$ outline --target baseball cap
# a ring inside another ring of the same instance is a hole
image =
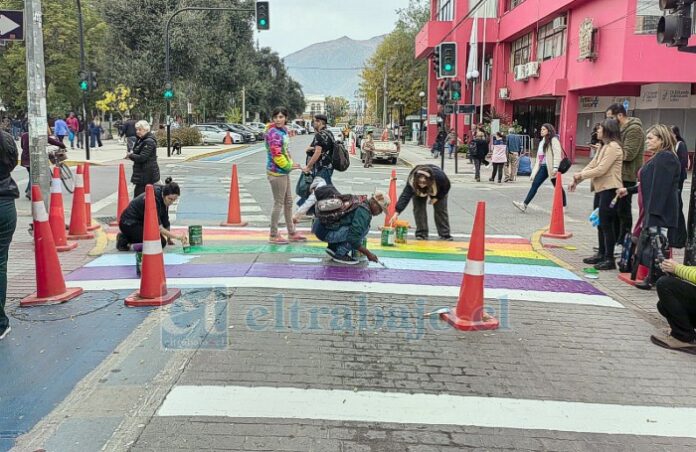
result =
[[[328,123],[328,119],[326,115],[322,114],[318,114],[313,117],[317,120],[320,120],[325,122]]]

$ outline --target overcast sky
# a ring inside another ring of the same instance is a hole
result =
[[[258,33],[260,45],[270,47],[282,57],[304,48],[314,43],[327,41],[346,36],[358,40],[368,39],[392,31],[396,20],[396,9],[406,7],[409,0],[269,0],[271,30]]]

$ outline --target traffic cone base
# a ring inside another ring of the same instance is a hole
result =
[[[542,237],[548,238],[559,239],[567,239],[572,237],[573,235],[572,233],[556,234],[555,234],[548,231],[542,233]]]
[[[447,321],[450,325],[459,330],[464,331],[495,330],[499,328],[499,321],[494,317],[483,314],[481,321],[474,321],[466,319],[458,318],[454,312],[440,313],[441,319]]]
[[[97,230],[101,228],[101,225],[97,223],[93,223],[93,224],[87,226],[87,231],[92,231]]]
[[[636,280],[631,279],[631,272],[625,273],[621,273],[617,276],[619,280],[631,285],[635,286],[636,282],[641,282],[648,276],[649,272],[648,268],[642,265],[639,265],[638,271],[636,275]]]
[[[66,237],[70,240],[89,240],[94,238],[95,236],[94,234],[87,232],[89,233],[78,235],[72,235],[70,234]]]
[[[140,291],[135,292],[125,299],[125,305],[131,307],[161,306],[169,304],[182,295],[180,289],[173,288],[169,288],[166,293],[161,296],[153,298],[146,298],[140,297]]]
[[[221,226],[228,227],[243,227],[248,225],[248,222],[244,221],[245,222],[235,223],[229,223],[225,222],[221,223]]]
[[[56,250],[59,252],[65,252],[70,251],[76,248],[77,248],[78,244],[77,242],[69,242],[65,245],[61,246],[56,246]]]
[[[64,293],[53,296],[41,298],[38,297],[36,292],[20,301],[20,306],[23,307],[41,305],[48,305],[64,303],[82,294],[84,290],[81,288],[67,288]]]

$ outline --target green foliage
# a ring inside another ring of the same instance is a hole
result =
[[[325,105],[327,116],[329,120],[329,124],[334,124],[341,121],[348,114],[349,110],[349,101],[343,97],[339,97],[327,96],[325,99]]]
[[[184,127],[176,129],[171,128],[171,139],[172,143],[178,141],[184,146],[194,146],[202,143],[202,137],[200,132],[198,129],[190,127]],[[167,143],[166,129],[160,129],[155,135],[159,146],[166,147]]]
[[[242,123],[242,115],[241,108],[235,107],[233,107],[228,110],[225,114],[225,118],[226,122],[231,123]]]

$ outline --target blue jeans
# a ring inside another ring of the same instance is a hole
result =
[[[314,167],[312,173],[313,178],[318,176],[321,177],[326,181],[327,185],[332,185],[332,177],[334,170],[333,168],[325,167]]]
[[[9,320],[4,309],[6,301],[7,283],[7,268],[9,249],[16,226],[17,217],[15,205],[15,200],[10,198],[2,198],[0,201],[0,332],[4,330],[9,324]]]
[[[328,243],[329,247],[334,251],[337,256],[345,256],[355,249],[353,247],[347,240],[350,232],[350,225],[342,226],[336,229],[327,229],[320,221],[315,219],[315,220],[312,226],[312,232],[316,235],[318,239]],[[370,229],[363,231],[361,241],[365,239]]]
[[[446,147],[447,147],[448,155],[451,157],[453,155],[455,147],[453,144],[447,144]]]
[[[530,189],[524,202],[525,205],[529,205],[537,193],[537,192],[540,187],[545,181],[549,176],[547,167],[545,164],[541,164],[539,169],[533,181]],[[566,193],[562,188],[563,200],[563,206],[566,207]],[[555,188],[556,183],[556,179],[552,177],[551,182]]]

